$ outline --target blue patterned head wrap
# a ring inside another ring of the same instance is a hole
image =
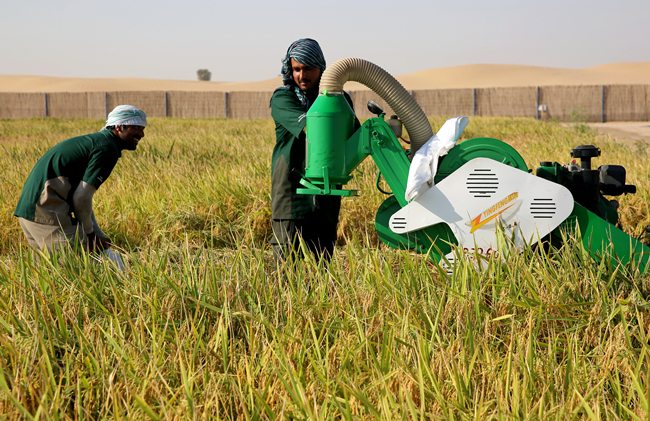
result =
[[[302,38],[292,43],[288,49],[286,54],[282,61],[282,68],[281,72],[282,80],[284,85],[282,89],[293,90],[296,94],[305,108],[309,108],[309,102],[305,93],[295,84],[291,64],[291,58],[302,64],[311,67],[320,68],[323,72],[326,67],[326,62],[322,51],[317,41],[309,38]]]
[[[147,123],[147,119],[146,115],[142,110],[130,105],[119,105],[112,110],[109,114],[105,125],[102,130],[106,130],[107,127],[118,126],[125,126],[129,125],[146,127]]]

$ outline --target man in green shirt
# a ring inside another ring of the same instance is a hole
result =
[[[305,164],[305,138],[306,114],[318,95],[319,82],[326,65],[321,48],[315,40],[305,38],[292,43],[283,59],[282,76],[284,86],[275,90],[270,103],[272,115],[275,122],[276,142],[272,156],[272,225],[274,235],[272,241],[276,263],[285,260],[291,252],[298,253],[299,244],[296,238],[300,235],[311,252],[318,258],[330,259],[336,242],[338,217],[340,208],[340,196],[321,196],[297,194],[296,189],[302,187],[299,183]],[[346,94],[346,98],[352,107],[351,99]]]
[[[145,113],[137,108],[129,105],[120,105],[109,114],[106,125],[101,131],[91,134],[70,138],[54,146],[38,161],[28,177],[22,192],[14,214],[18,218],[29,245],[38,250],[55,251],[66,245],[91,252],[105,250],[111,246],[111,242],[98,227],[92,208],[92,199],[95,192],[108,178],[121,155],[122,150],[135,150],[139,141],[144,137],[144,129],[147,123]]]

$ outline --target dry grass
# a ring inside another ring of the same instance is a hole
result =
[[[125,152],[113,175],[95,197],[99,223],[122,249],[129,271],[119,276],[109,264],[97,264],[73,255],[38,262],[24,243],[12,212],[24,180],[39,155],[57,142],[100,126],[98,121],[45,120],[3,121],[0,127],[1,166],[6,169],[2,190],[0,259],[0,414],[15,419],[199,419],[508,419],[531,418],[645,419],[650,413],[649,278],[590,259],[578,242],[568,241],[562,250],[549,254],[539,249],[511,255],[478,271],[463,261],[450,277],[428,258],[379,246],[371,224],[383,195],[373,190],[377,170],[368,160],[353,181],[364,193],[360,198],[344,200],[339,238],[344,241],[328,270],[309,259],[277,272],[266,244],[269,233],[270,154],[274,141],[271,121],[181,120],[152,120],[144,142],[135,153]],[[587,131],[527,119],[473,119],[464,137],[488,136],[503,139],[520,151],[531,168],[540,160],[567,162],[569,149],[579,144],[595,144],[603,149],[602,163],[624,164],[640,193],[622,199],[623,219],[631,230],[648,222],[648,155],[636,155]]]

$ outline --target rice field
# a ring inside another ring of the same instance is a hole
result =
[[[386,197],[375,188],[377,169],[369,159],[355,172],[351,187],[361,190],[361,197],[343,200],[336,253],[328,268],[309,258],[286,268],[275,268],[270,247],[270,157],[275,139],[271,120],[151,119],[137,151],[125,151],[111,176],[95,195],[94,206],[99,224],[124,258],[128,271],[119,273],[111,263],[69,254],[48,259],[35,254],[27,245],[13,212],[27,174],[44,151],[64,139],[100,129],[103,120],[32,119],[0,121],[0,231],[0,415],[8,419],[484,419],[645,419],[650,416],[650,276],[591,259],[577,241],[569,239],[560,250],[529,249],[488,263],[482,270],[463,260],[451,276],[426,256],[390,249],[381,244],[374,230],[374,212]],[[472,118],[462,139],[484,136],[502,139],[519,151],[531,169],[542,160],[568,163],[571,147],[593,143],[604,152],[593,164],[622,164],[628,170],[628,184],[637,184],[638,194],[620,197],[623,229],[637,237],[650,222],[650,156],[644,144],[632,150],[582,126],[508,118]],[[435,131],[445,120],[431,119]]]

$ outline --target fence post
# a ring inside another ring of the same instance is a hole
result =
[[[605,87],[606,86],[602,85],[601,100],[601,123],[604,123],[605,121]]]
[[[45,102],[45,117],[48,117],[48,94],[46,93],[44,94]]]
[[[225,92],[225,96],[224,94],[225,100],[225,118],[228,118],[228,92]]]
[[[107,96],[107,92],[105,92],[105,116],[107,119],[108,115],[108,107]]]
[[[539,111],[540,105],[540,89],[538,85],[536,88],[536,119],[539,120],[540,118],[540,109]]]
[[[165,103],[165,116],[167,119],[168,115],[168,94],[166,91],[164,95]]]
[[[476,116],[476,88],[473,88],[473,116]]]

